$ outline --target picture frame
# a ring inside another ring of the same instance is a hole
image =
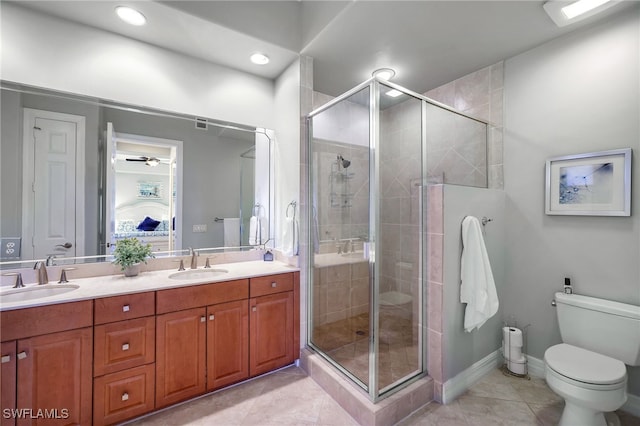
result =
[[[545,214],[550,215],[607,216],[631,216],[631,162],[632,152],[631,148],[620,149],[556,157],[547,159],[546,164]]]
[[[137,198],[142,199],[161,199],[163,196],[163,186],[161,182],[157,182],[139,181],[137,185]]]

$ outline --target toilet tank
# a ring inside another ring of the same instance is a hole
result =
[[[563,342],[615,358],[630,366],[640,366],[640,306],[632,305],[591,297],[574,294],[556,293],[555,297],[560,331]]]

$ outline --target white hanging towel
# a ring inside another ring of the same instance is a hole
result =
[[[470,332],[475,328],[479,328],[491,317],[497,312],[499,305],[494,279],[482,234],[481,226],[478,219],[472,216],[466,216],[462,223],[462,232],[463,250],[461,260],[461,278],[460,301],[467,304],[465,311],[464,328],[466,332]]]
[[[240,246],[240,218],[224,218],[223,225],[224,231],[223,235],[225,247],[236,247]]]
[[[260,235],[260,219],[256,216],[251,216],[249,223],[249,245],[255,245],[260,244],[261,240]]]
[[[285,220],[285,226],[283,238],[283,251],[286,256],[292,256],[298,254],[298,228],[297,221],[291,217],[287,217]]]

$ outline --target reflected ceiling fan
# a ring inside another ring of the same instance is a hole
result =
[[[161,163],[162,161],[156,157],[152,157],[140,156],[141,157],[130,158],[126,158],[126,161],[137,162],[143,162],[148,166],[154,167]]]

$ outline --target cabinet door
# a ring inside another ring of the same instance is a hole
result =
[[[254,376],[292,363],[294,359],[293,353],[294,327],[293,321],[294,317],[293,303],[294,297],[293,292],[285,292],[272,295],[250,299],[251,310],[250,315],[250,375]]]
[[[248,342],[248,326],[249,322],[248,309],[248,300],[237,301],[209,306],[207,312],[207,390],[213,390],[245,379],[249,377]]]
[[[19,384],[17,391],[17,408],[31,409],[35,418],[19,419],[17,425],[90,425],[92,418],[92,327],[44,335],[18,341],[17,380]],[[38,410],[45,410],[42,417],[35,415]]]
[[[156,407],[160,408],[205,392],[205,380],[206,320],[205,316],[206,310],[202,307],[157,316],[156,327]]]
[[[0,405],[3,410],[16,408],[16,341],[10,341],[1,343],[1,354],[2,358],[0,366]],[[5,416],[3,411],[0,421],[0,426],[11,426],[15,425],[15,419],[11,416]]]

